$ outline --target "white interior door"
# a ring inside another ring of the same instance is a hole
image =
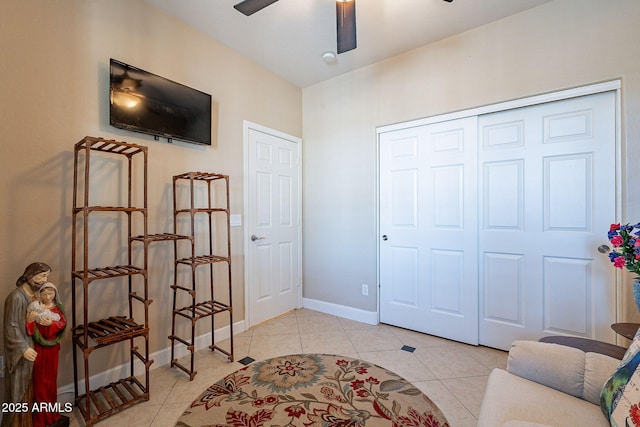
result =
[[[300,306],[301,285],[300,204],[300,140],[254,124],[245,123],[245,157],[246,161],[245,204],[246,219],[245,234],[245,249],[246,259],[245,270],[246,316],[249,327]]]
[[[613,342],[614,334],[608,325],[615,321],[615,274],[606,256],[597,252],[596,248],[605,241],[609,225],[615,221],[615,92],[597,94],[486,115],[479,117],[479,141],[481,172],[479,259],[481,299],[480,343],[507,350],[514,339],[537,339],[544,335],[563,334]]]
[[[380,134],[380,318],[381,322],[473,344],[478,342],[477,232],[477,162],[476,141],[477,119],[473,117]]]

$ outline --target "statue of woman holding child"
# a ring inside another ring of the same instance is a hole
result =
[[[40,425],[49,425],[55,423],[55,419],[59,418],[59,414],[44,413],[42,419],[34,416],[31,405],[35,402],[57,402],[57,371],[59,344],[66,322],[62,306],[57,299],[57,291],[53,285],[46,281],[52,269],[45,263],[37,262],[29,265],[16,283],[16,288],[5,298],[3,327],[4,337],[5,373],[5,385],[4,402],[13,404],[14,411],[2,413],[2,427],[24,426],[31,427],[36,422]]]
[[[28,306],[27,321],[27,333],[33,337],[34,347],[38,356],[34,362],[33,377],[33,401],[37,403],[57,403],[57,379],[60,344],[66,325],[66,320],[63,307],[58,300],[56,286],[49,282],[45,282],[37,293],[39,299]],[[60,419],[60,415],[57,411],[53,412],[43,410],[33,412],[33,427],[44,427],[53,425]]]

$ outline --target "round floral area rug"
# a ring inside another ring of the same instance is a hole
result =
[[[325,426],[415,426],[442,427],[449,426],[443,414],[430,399],[410,383],[394,373],[371,363],[342,356],[317,354],[298,354],[274,358],[254,363],[234,372],[212,385],[191,404],[179,419],[176,425],[181,427],[220,426]]]

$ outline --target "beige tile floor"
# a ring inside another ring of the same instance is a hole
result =
[[[326,353],[361,358],[391,370],[413,383],[434,401],[446,415],[451,427],[475,427],[487,378],[493,367],[506,367],[507,353],[484,347],[475,347],[386,325],[373,326],[305,309],[300,309],[268,321],[235,336],[235,362],[230,363],[221,355],[207,349],[196,352],[196,369],[198,373],[192,382],[180,369],[163,366],[153,369],[150,374],[150,401],[133,406],[98,423],[98,427],[119,426],[174,426],[178,418],[186,408],[206,387],[243,366],[236,361],[248,356],[256,360],[294,353]],[[84,422],[77,409],[71,415],[71,426],[83,426]],[[414,347],[414,353],[401,350],[403,345]]]

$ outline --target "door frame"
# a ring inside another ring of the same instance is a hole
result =
[[[250,294],[249,278],[250,276],[250,268],[253,262],[251,256],[249,236],[250,232],[249,227],[251,223],[249,204],[249,132],[253,130],[298,144],[298,148],[299,160],[297,166],[298,194],[297,193],[299,218],[298,219],[298,253],[296,257],[299,272],[296,308],[301,308],[302,300],[302,139],[284,133],[246,120],[243,120],[243,176],[244,180],[243,187],[243,231],[244,269],[244,314],[245,330],[253,326],[251,319]]]
[[[376,127],[376,224],[377,279],[378,287],[377,298],[378,322],[380,318],[380,267],[381,263],[380,194],[380,137],[382,133],[426,125],[473,116],[478,116],[518,108],[530,106],[611,91],[615,92],[615,127],[616,131],[615,140],[615,218],[611,219],[620,222],[622,217],[622,196],[623,190],[622,171],[621,102],[621,79],[609,81],[536,95],[498,103],[399,123]],[[616,322],[622,322],[621,316],[626,312],[624,302],[625,288],[630,290],[630,281],[629,277],[623,277],[622,272],[616,270],[615,280]],[[606,230],[603,230],[603,241],[606,237]]]

